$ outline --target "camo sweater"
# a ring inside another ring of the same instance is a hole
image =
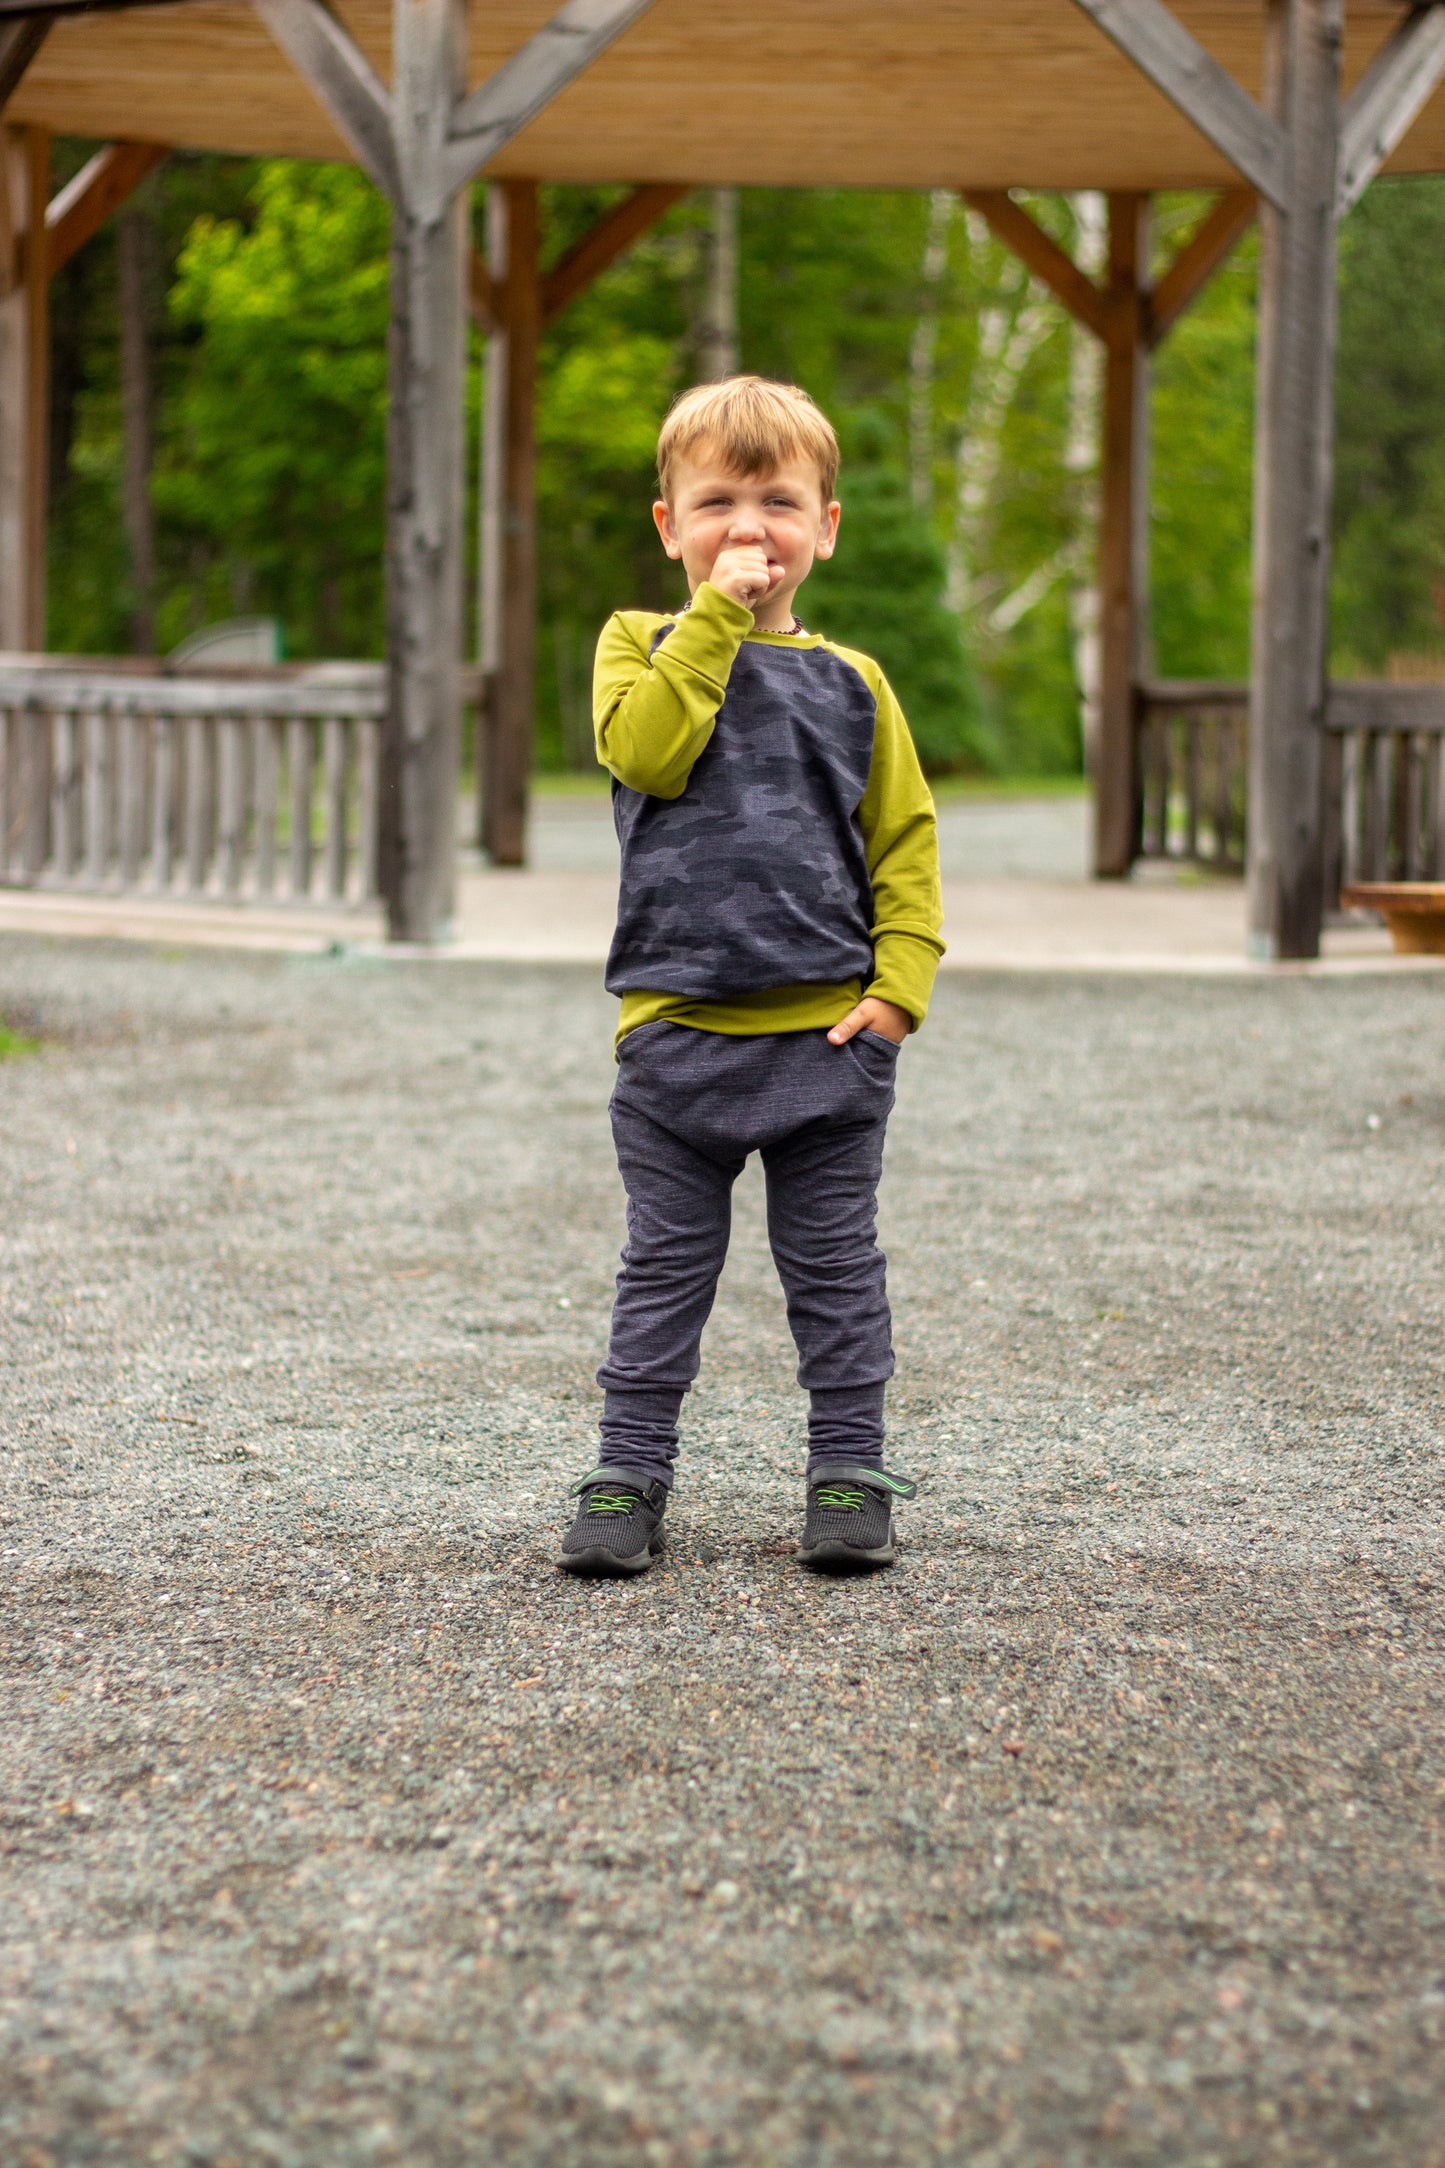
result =
[[[923,1020],[943,942],[934,808],[902,712],[876,662],[818,637],[755,632],[750,612],[706,583],[686,612],[672,618],[631,611],[611,618],[598,643],[593,710],[599,759],[610,771],[622,866],[618,921],[605,983],[624,998],[619,1035],[657,1017],[738,1034],[828,1027],[867,989]]]

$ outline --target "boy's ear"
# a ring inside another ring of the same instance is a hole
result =
[[[842,506],[835,499],[825,507],[815,548],[815,559],[827,561],[834,554]]]
[[[677,535],[670,507],[664,499],[658,499],[653,504],[652,515],[664,548],[669,558],[676,560],[682,557],[682,545]]]

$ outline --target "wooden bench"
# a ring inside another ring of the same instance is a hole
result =
[[[1384,916],[1396,952],[1416,954],[1445,954],[1445,882],[1410,881],[1406,882],[1353,882],[1343,886],[1340,900],[1345,907],[1377,910]]]

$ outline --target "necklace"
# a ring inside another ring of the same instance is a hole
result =
[[[782,627],[754,627],[755,631],[763,632],[770,636],[789,637],[809,637],[807,629],[795,613],[789,625]],[[687,613],[692,607],[692,601],[683,604],[676,614],[680,616]]]

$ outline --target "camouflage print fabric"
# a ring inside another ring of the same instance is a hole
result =
[[[873,970],[872,893],[858,812],[870,775],[876,717],[876,696],[856,668],[825,648],[743,644],[736,656],[712,736],[693,766],[681,797],[665,801],[613,781],[614,816],[621,846],[621,891],[605,984],[612,993],[662,989],[683,996],[720,1000],[783,985],[867,980]]]

